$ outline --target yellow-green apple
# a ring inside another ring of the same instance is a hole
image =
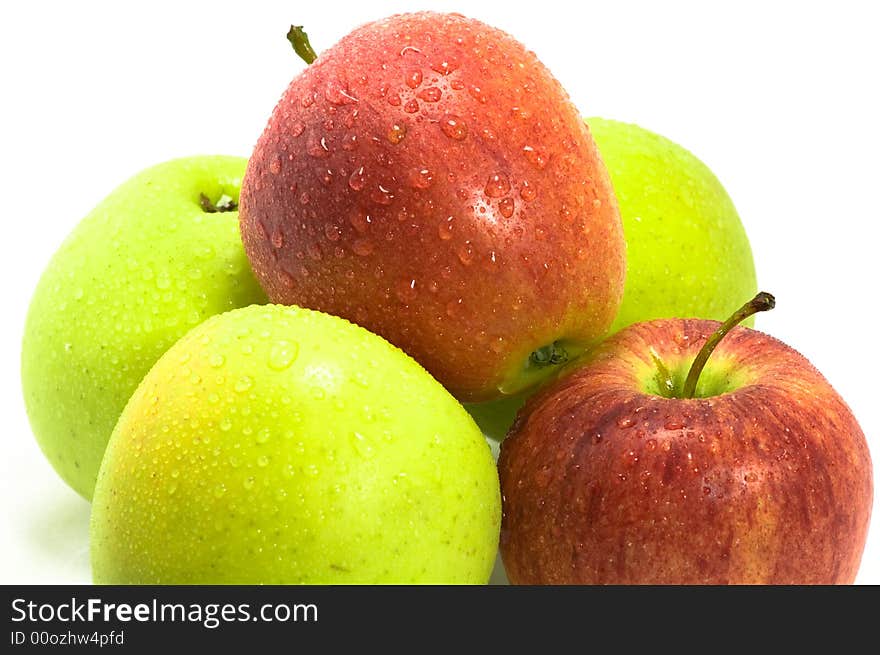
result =
[[[462,15],[424,12],[397,15],[359,27],[320,55],[289,84],[254,149],[242,188],[241,223],[245,248],[258,278],[273,302],[300,305],[343,316],[387,338],[415,358],[461,401],[483,401],[528,388],[605,335],[617,312],[623,288],[625,257],[622,227],[611,184],[590,133],[563,88],[536,56],[508,34]]]
[[[530,398],[501,447],[499,467],[504,502],[500,550],[510,581],[519,584],[814,584],[853,583],[859,567],[871,513],[873,488],[871,461],[866,440],[852,412],[827,381],[798,351],[761,332],[732,324],[768,299],[760,294],[747,310],[724,324],[705,320],[660,319],[628,326],[592,352],[578,368]]]
[[[241,243],[236,205],[247,160],[228,156],[197,156],[168,161],[144,170],[118,187],[81,221],[50,260],[34,292],[24,328],[21,361],[22,384],[27,411],[36,440],[60,476],[81,495],[90,500],[105,446],[127,400],[157,358],[189,329],[213,314],[265,300],[265,295],[251,272]]]
[[[110,440],[95,489],[91,526],[93,581],[106,584],[487,583],[497,554],[501,502],[495,462],[479,430],[458,402],[416,362],[383,339],[340,318],[297,307],[256,305],[215,316],[194,329],[165,353],[140,384],[122,414]]]
[[[657,318],[697,318],[723,320],[739,307],[741,300],[757,293],[756,273],[748,237],[731,197],[709,167],[684,147],[660,135],[634,124],[595,117],[586,119],[610,175],[619,205],[627,248],[627,272],[622,303],[612,328],[613,332],[632,323]]]

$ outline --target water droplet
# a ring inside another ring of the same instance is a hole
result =
[[[284,243],[284,236],[282,231],[279,229],[272,233],[270,240],[271,244],[275,249],[279,249],[283,247]]]
[[[411,99],[404,104],[403,108],[405,112],[410,113],[416,113],[419,109],[419,104],[415,99]]]
[[[308,255],[312,260],[316,261],[320,261],[322,258],[322,253],[318,244],[311,241],[306,247],[306,251]]]
[[[262,455],[258,457],[257,461],[257,465],[260,467],[265,467],[268,465],[269,461],[269,457],[265,455]]]
[[[306,205],[310,203],[311,198],[309,193],[305,191],[300,195],[299,201],[300,200],[301,205]]]
[[[405,78],[405,82],[409,88],[415,89],[422,84],[423,78],[422,70],[414,69],[407,73]]]
[[[547,157],[530,145],[523,146],[523,152],[527,160],[533,165],[539,169],[545,169],[547,162]]]
[[[330,169],[326,169],[321,179],[324,185],[328,186],[332,183],[333,179],[333,173]]]
[[[361,191],[366,184],[366,182],[363,165],[353,172],[349,178],[348,183],[350,188],[355,191]]]
[[[486,95],[483,91],[479,86],[472,85],[467,88],[469,94],[476,100],[481,103],[486,103],[487,99]]]
[[[358,102],[358,99],[351,94],[344,83],[336,79],[329,81],[324,91],[324,96],[327,101],[334,105],[339,106]]]
[[[535,199],[537,192],[535,188],[527,181],[523,181],[520,188],[520,196],[524,201],[529,202]]]
[[[437,87],[429,87],[424,89],[417,94],[417,97],[422,100],[429,103],[433,103],[437,102],[441,99],[442,95],[442,91]]]
[[[393,106],[400,106],[401,102],[400,96],[396,93],[389,95],[386,99],[389,104]]]
[[[474,249],[472,243],[469,241],[467,241],[459,247],[457,251],[458,257],[462,264],[468,265],[472,262],[474,254]]]
[[[507,176],[502,173],[496,173],[489,178],[484,189],[484,193],[491,198],[500,198],[505,196],[510,190],[510,184]]]
[[[617,420],[617,424],[619,428],[624,429],[629,428],[633,426],[635,422],[633,418],[628,416],[626,417],[622,417]]]
[[[391,190],[380,183],[376,188],[371,191],[370,198],[374,203],[384,206],[389,206],[393,201],[395,196]]]
[[[415,169],[410,172],[410,183],[412,187],[419,189],[425,189],[429,187],[433,181],[433,174],[428,168],[422,168],[420,169]]]
[[[294,122],[290,128],[290,134],[293,138],[300,136],[303,132],[305,128],[304,124],[301,122]]]
[[[444,117],[444,119],[440,121],[441,129],[446,136],[455,140],[464,140],[467,136],[468,133],[467,126],[458,116],[450,114]]]
[[[227,417],[223,417],[220,421],[218,425],[219,429],[224,432],[230,430],[232,426],[231,420]]]
[[[448,317],[453,318],[459,316],[463,305],[463,298],[459,298],[454,300],[450,301],[446,304],[446,313]]]
[[[298,354],[298,343],[282,340],[275,344],[270,351],[268,362],[268,366],[272,369],[278,371],[284,370],[290,367],[295,360]]]
[[[440,74],[446,76],[458,68],[458,62],[452,61],[448,58],[442,59],[431,64],[431,69]]]
[[[169,276],[166,271],[161,271],[156,277],[155,282],[157,289],[168,289],[171,285],[171,281]]]
[[[374,449],[365,436],[356,431],[351,433],[350,437],[350,441],[356,452],[362,456],[367,458],[372,457],[374,453]]]
[[[324,225],[324,232],[325,236],[329,241],[334,242],[339,240],[341,233],[339,226],[329,223]]]
[[[215,498],[219,498],[223,496],[226,492],[226,488],[224,484],[220,483],[214,487],[213,494]]]
[[[417,296],[415,279],[404,278],[396,285],[395,292],[398,299],[403,303],[407,304],[413,301]]]
[[[452,238],[454,217],[450,216],[445,220],[440,222],[438,226],[438,235],[441,240],[448,240]]]
[[[499,201],[498,205],[500,213],[506,218],[510,218],[514,214],[515,204],[512,198],[507,197]]]
[[[684,428],[684,423],[680,419],[672,418],[668,418],[664,424],[664,428],[668,430],[679,430]]]
[[[369,256],[374,250],[374,245],[372,241],[368,239],[356,239],[352,245],[352,251],[359,256]]]
[[[602,200],[596,197],[593,201],[593,207],[597,209],[601,207],[602,205]]]
[[[393,144],[398,144],[404,139],[407,130],[405,124],[401,123],[394,123],[386,134],[386,139]]]
[[[277,156],[273,157],[269,165],[269,169],[270,173],[278,175],[281,171],[282,162],[280,156],[275,155]]]
[[[372,221],[371,216],[363,210],[359,210],[349,216],[349,222],[356,231],[360,234],[364,234],[368,231]]]
[[[236,392],[244,392],[248,390],[253,386],[253,380],[248,376],[243,376],[234,384],[234,388]]]

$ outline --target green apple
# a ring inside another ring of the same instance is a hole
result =
[[[207,320],[167,351],[145,378],[125,408],[109,442],[95,490],[91,526],[93,580],[100,584],[487,583],[494,564],[500,527],[500,490],[493,457],[479,430],[463,407],[413,359],[380,337],[338,317],[293,306],[263,305],[234,310]]]
[[[612,333],[632,323],[657,318],[694,318],[723,320],[757,292],[756,273],[748,237],[733,202],[719,180],[705,164],[682,146],[637,125],[599,118],[587,118],[587,122],[609,172],[620,209],[627,249],[627,270],[622,303],[612,327]]]
[[[634,124],[599,118],[587,118],[588,123],[609,173],[619,205],[627,248],[627,269],[622,303],[611,329],[612,333],[633,323],[658,318],[694,318],[723,320],[757,291],[756,274],[749,241],[735,206],[719,180],[706,165],[686,149],[670,140]],[[528,394],[466,406],[486,434],[493,439],[503,439]],[[754,325],[750,317],[744,324]]]
[[[174,160],[149,168],[119,186],[78,224],[49,262],[36,288],[27,315],[22,347],[21,372],[25,403],[35,437],[50,462],[66,483],[89,500],[107,441],[129,396],[159,356],[188,330],[213,314],[266,300],[250,270],[239,235],[236,206],[246,159],[226,156],[201,156]]]

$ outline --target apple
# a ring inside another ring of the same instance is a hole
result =
[[[756,271],[748,238],[732,199],[709,167],[684,147],[660,135],[634,124],[595,117],[586,119],[610,175],[620,210],[627,247],[627,272],[622,302],[611,331],[616,331],[632,323],[658,318],[698,318],[724,320],[737,308],[742,299],[754,296],[757,291]]]
[[[38,444],[59,475],[84,498],[90,499],[106,443],[129,396],[161,354],[192,327],[215,313],[267,300],[251,271],[241,243],[235,206],[247,160],[228,156],[197,156],[169,161],[144,170],[119,186],[78,224],[51,259],[34,292],[25,322],[21,359],[22,384],[27,413]]]
[[[242,239],[256,275],[272,302],[305,306],[347,318],[390,340],[416,359],[461,402],[477,402],[514,394],[535,384],[607,334],[617,311],[623,289],[625,259],[622,227],[611,184],[586,125],[560,84],[537,57],[509,34],[459,14],[422,12],[397,15],[361,26],[319,56],[291,82],[276,107],[251,156],[242,189],[241,213]]]
[[[633,323],[656,318],[698,318],[723,320],[737,308],[737,299],[752,297],[757,291],[756,273],[749,240],[733,202],[717,177],[701,160],[677,143],[635,124],[595,117],[586,119],[611,178],[619,205],[627,248],[627,268],[622,304],[610,331],[614,332]],[[524,394],[485,403],[468,404],[467,408],[487,435],[496,440],[502,440],[513,423],[517,411],[534,389]],[[744,324],[753,325],[751,317]]]
[[[773,337],[735,323],[749,313],[773,305],[761,294],[727,322],[690,319],[661,319],[629,325],[592,352],[579,367],[530,398],[501,447],[498,464],[504,501],[500,552],[512,584],[832,584],[854,582],[864,548],[873,499],[872,465],[866,440],[850,409],[829,383],[802,355]]]
[[[91,521],[91,553],[94,582],[102,584],[487,583],[497,554],[501,502],[495,462],[479,429],[457,401],[414,360],[378,336],[335,316],[296,307],[257,305],[217,315],[195,328],[163,355],[135,391],[111,437],[96,486]]]

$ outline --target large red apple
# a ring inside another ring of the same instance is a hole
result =
[[[872,468],[866,440],[850,409],[818,371],[798,352],[768,335],[743,327],[733,328],[705,366],[693,398],[683,398],[682,381],[702,345],[719,325],[714,321],[670,319],[636,324],[618,333],[594,351],[584,365],[530,398],[501,447],[499,466],[503,498],[501,553],[510,581],[522,584],[713,584],[731,583],[826,584],[854,582],[865,543],[872,503]]]
[[[321,55],[289,84],[253,152],[242,187],[240,216],[244,246],[258,278],[273,302],[300,305],[345,317],[387,338],[413,356],[462,401],[484,401],[531,386],[559,364],[602,338],[614,319],[622,293],[625,263],[621,222],[609,179],[592,137],[560,84],[532,52],[506,33],[461,15],[424,12],[394,16],[359,27]]]

